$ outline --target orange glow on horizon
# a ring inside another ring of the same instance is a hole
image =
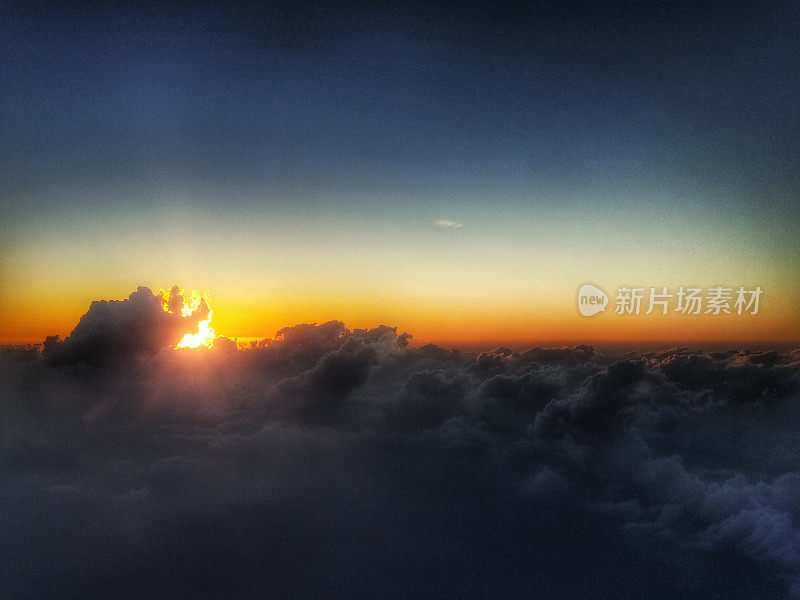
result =
[[[796,301],[790,296],[767,295],[759,315],[686,316],[678,314],[662,315],[628,315],[602,314],[586,318],[577,313],[571,288],[562,298],[544,300],[540,297],[496,299],[473,297],[363,294],[359,296],[347,294],[299,294],[297,290],[274,288],[268,302],[235,289],[222,289],[215,292],[213,313],[205,295],[194,293],[169,307],[169,293],[161,291],[162,308],[167,312],[178,312],[184,317],[195,316],[193,331],[185,333],[175,348],[211,348],[216,335],[242,340],[258,340],[275,337],[277,330],[301,323],[323,323],[330,320],[340,320],[349,328],[372,328],[382,324],[397,327],[398,333],[411,333],[413,346],[431,343],[446,347],[484,349],[505,345],[517,349],[525,347],[588,344],[598,347],[664,347],[682,345],[705,347],[764,345],[800,346],[800,323],[796,318]],[[89,290],[61,296],[57,291],[18,299],[14,307],[7,303],[0,304],[0,344],[35,344],[43,342],[47,335],[68,336],[94,299],[126,296],[135,286],[125,285],[118,291],[101,293]]]

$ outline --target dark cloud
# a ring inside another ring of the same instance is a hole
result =
[[[611,358],[587,346],[533,349],[518,353],[504,347],[478,354],[409,344],[409,336],[389,327],[350,331],[342,322],[296,325],[244,350],[223,338],[209,351],[168,351],[187,327],[141,287],[124,302],[93,304],[67,341],[50,340],[43,348],[4,348],[0,354],[0,503],[0,578],[7,598],[240,598],[244,597],[501,598],[800,598],[800,450],[797,352],[695,352],[683,348]]]
[[[98,365],[155,353],[177,343],[185,333],[196,327],[197,323],[207,317],[209,310],[203,299],[197,312],[188,317],[182,317],[180,312],[184,299],[176,285],[171,289],[167,304],[168,312],[162,308],[162,299],[147,288],[141,286],[123,301],[95,301],[66,340],[60,341],[57,336],[48,338],[44,344],[43,355],[52,364],[77,364]]]

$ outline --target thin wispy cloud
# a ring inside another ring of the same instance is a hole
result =
[[[463,224],[458,221],[447,219],[439,219],[435,221],[435,226],[442,228],[454,229],[461,228]]]

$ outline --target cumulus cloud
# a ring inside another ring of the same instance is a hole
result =
[[[43,345],[43,355],[52,364],[66,363],[70,364],[81,363],[94,365],[128,359],[141,355],[150,355],[177,343],[186,332],[196,327],[198,322],[208,316],[209,309],[203,298],[198,311],[184,318],[181,314],[184,298],[177,286],[172,288],[167,303],[168,312],[162,306],[162,299],[147,288],[141,286],[124,301],[94,301],[66,340],[60,341],[57,336],[48,338]]]
[[[585,346],[514,351],[502,347],[476,354],[410,344],[410,336],[387,326],[352,331],[340,322],[295,325],[245,349],[220,339],[211,350],[169,351],[185,327],[144,287],[123,302],[93,304],[67,340],[49,340],[43,349],[5,348],[0,354],[0,469],[0,529],[4,598],[170,597],[174,598],[307,597],[785,598],[800,597],[800,516],[799,353],[737,351],[708,353],[678,349],[610,357]]]

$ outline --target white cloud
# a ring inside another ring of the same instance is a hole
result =
[[[434,222],[437,227],[444,228],[456,229],[462,227],[462,223],[458,221],[447,219],[439,219]]]

